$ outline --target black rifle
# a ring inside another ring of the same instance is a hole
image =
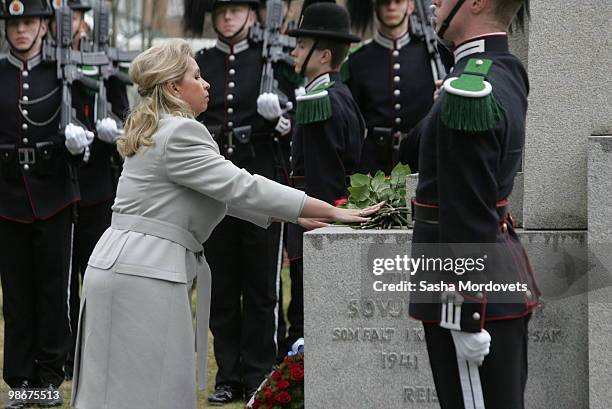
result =
[[[99,88],[97,92],[96,109],[96,119],[102,119],[108,117],[113,118],[120,126],[123,121],[114,114],[110,103],[107,98],[106,88],[106,84],[110,77],[114,77],[126,85],[131,85],[132,83],[127,74],[120,70],[119,64],[124,63],[130,63],[141,51],[125,51],[110,47],[110,26],[109,21],[110,11],[103,1],[99,1],[94,9],[94,25],[92,47],[93,51],[104,53],[107,57],[107,64],[101,66],[100,71],[102,80],[99,83]]]
[[[263,42],[263,52],[264,66],[262,72],[260,87],[260,93],[272,92],[279,96],[281,107],[285,107],[291,109],[289,98],[278,88],[278,82],[274,77],[273,64],[282,60],[291,66],[294,66],[294,60],[285,50],[294,48],[296,44],[295,39],[281,33],[284,18],[283,11],[283,0],[267,0],[266,5],[266,24],[264,28],[258,23],[251,29],[250,38],[257,42]]]
[[[435,29],[432,24],[432,18],[429,7],[426,7],[425,2],[427,0],[415,0],[415,3],[418,19],[412,18],[411,23],[414,33],[423,37],[425,40],[430,60],[434,82],[445,78],[447,74],[446,69],[441,59],[437,46],[437,38],[435,33]]]
[[[78,81],[88,88],[97,91],[99,87],[98,81],[87,76],[79,71],[79,66],[101,66],[109,62],[105,53],[77,51],[72,49],[73,34],[72,29],[72,10],[65,4],[57,8],[55,12],[56,25],[55,42],[46,41],[43,47],[43,60],[57,63],[57,78],[62,82],[62,100],[60,114],[60,125],[63,133],[69,123],[73,123],[87,129],[77,118],[76,111],[72,106],[72,97],[71,90],[74,82]]]

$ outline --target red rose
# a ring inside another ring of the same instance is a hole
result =
[[[271,376],[271,379],[275,381],[277,381],[281,379],[282,377],[281,373],[278,371],[274,371]]]
[[[290,383],[286,380],[280,380],[277,384],[276,386],[278,390],[283,390],[287,389],[290,385]]]
[[[292,401],[291,400],[291,395],[286,391],[282,391],[275,397],[275,401],[283,405],[285,405]]]
[[[291,368],[290,375],[291,379],[297,382],[300,381],[302,381],[304,378],[304,371],[298,366],[294,366],[296,367]]]
[[[252,408],[253,409],[259,409],[261,405],[261,401],[257,398],[256,398],[253,403]]]
[[[267,399],[271,399],[273,396],[274,395],[272,390],[268,387],[266,387],[263,393],[265,398]]]

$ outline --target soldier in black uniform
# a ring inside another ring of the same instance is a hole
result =
[[[215,391],[208,399],[211,404],[221,405],[242,398],[244,389],[247,401],[274,365],[277,352],[277,336],[278,292],[282,245],[280,241],[280,223],[274,223],[266,230],[242,220],[227,216],[214,231],[205,245],[206,257],[212,271],[212,286],[210,328],[214,337],[214,350],[218,368]],[[259,0],[215,0],[212,5],[213,26],[217,34],[216,47],[199,51],[196,56],[203,77],[211,84],[209,109],[198,119],[208,128],[219,145],[222,154],[237,165],[253,173],[281,181],[284,173],[282,143],[291,137],[291,117],[286,113],[287,105],[282,106],[294,96],[293,86],[285,74],[289,69],[279,64],[274,67],[280,95],[272,93],[260,94],[260,81],[263,67],[262,46],[248,39],[249,28],[255,23]],[[194,23],[187,26],[195,33],[201,33],[203,16],[188,6],[186,15]]]
[[[419,179],[414,206],[414,228],[412,257],[434,257],[451,253],[454,260],[487,256],[481,273],[465,274],[462,280],[499,283],[522,283],[522,291],[501,293],[482,291],[449,291],[411,294],[410,315],[423,322],[430,361],[440,405],[443,409],[472,408],[524,409],[523,395],[527,376],[527,326],[532,310],[537,308],[539,293],[529,261],[514,229],[512,218],[507,210],[507,199],[512,191],[515,176],[521,165],[529,85],[526,72],[519,59],[509,52],[506,31],[515,15],[526,5],[524,0],[495,0],[478,4],[452,0],[434,0],[437,35],[455,50],[455,68],[444,83],[442,92],[420,127]],[[456,274],[421,270],[414,277],[415,283],[433,277],[454,281]]]
[[[387,176],[398,161],[398,152],[401,141],[408,137],[409,132],[428,112],[433,102],[434,84],[429,55],[423,38],[411,33],[410,18],[415,9],[414,0],[349,0],[348,5],[354,26],[364,32],[372,25],[373,15],[377,17],[377,28],[372,39],[366,42],[349,56],[348,62],[343,66],[343,75],[367,123],[368,134],[364,144],[359,171],[373,175],[381,169]],[[412,150],[416,150],[417,143],[412,143]]]
[[[0,270],[3,294],[3,311],[5,323],[4,365],[3,378],[12,389],[43,387],[55,392],[64,379],[63,366],[66,356],[69,335],[66,284],[68,280],[72,207],[79,198],[78,188],[71,164],[82,161],[86,149],[93,139],[93,134],[71,124],[65,129],[64,136],[60,132],[61,85],[57,78],[57,65],[43,62],[41,54],[42,40],[48,29],[46,20],[52,13],[45,0],[14,0],[3,5],[0,17],[6,20],[5,34],[11,48],[8,57],[0,61],[0,80],[3,93],[0,99],[0,200],[0,236],[4,244],[0,248]],[[22,400],[11,400],[6,408],[21,408],[27,404]],[[46,402],[45,406],[58,406],[62,403],[61,393],[57,398]]]
[[[78,279],[82,279],[86,269],[88,260],[97,242],[105,230],[111,225],[111,208],[115,195],[114,171],[111,167],[112,162],[118,160],[115,141],[120,134],[116,121],[111,118],[95,118],[96,98],[96,91],[85,86],[80,82],[75,82],[72,88],[72,97],[78,121],[96,134],[90,148],[90,155],[87,162],[77,168],[79,187],[81,198],[77,208],[77,219],[74,230],[70,284],[70,328],[71,332],[70,345],[65,370],[67,380],[72,377],[73,362],[80,301],[79,293],[80,287]],[[122,120],[129,107],[125,85],[115,77],[111,77],[105,83],[108,98],[115,116]],[[69,0],[67,4],[72,11],[73,49],[79,50],[84,36],[81,28],[84,21],[84,14],[92,8],[79,0]],[[96,67],[89,67],[91,79],[97,80],[98,73]],[[88,72],[84,67],[83,71]]]
[[[350,33],[350,22],[347,10],[329,1],[310,5],[304,10],[299,28],[289,31],[289,35],[297,37],[297,45],[292,54],[296,61],[295,70],[307,78],[306,93],[297,98],[296,129],[293,137],[291,166],[294,187],[302,189],[310,196],[335,204],[348,196],[347,185],[347,176],[355,172],[359,163],[365,131],[365,123],[348,87],[341,81],[338,70],[347,55],[350,42],[359,42],[360,38]],[[292,283],[291,303],[289,309],[290,324],[289,336],[293,342],[303,335],[303,269],[302,238],[304,230],[300,226],[290,225],[288,231],[288,246]]]

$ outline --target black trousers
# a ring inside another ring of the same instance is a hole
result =
[[[304,326],[303,275],[303,258],[290,261],[291,296],[291,299],[288,306],[287,316],[289,327],[286,342],[287,352],[289,351],[293,343],[303,336]]]
[[[75,228],[73,241],[72,266],[70,282],[70,296],[69,307],[70,327],[71,333],[67,361],[65,367],[67,375],[71,377],[73,369],[75,347],[80,305],[80,285],[84,276],[89,258],[99,239],[106,229],[110,226],[111,220],[113,199],[90,206],[78,206],[78,218]]]
[[[275,223],[267,229],[260,228],[251,223],[228,216],[218,225],[205,245],[205,255],[212,272],[212,288],[210,326],[214,339],[214,352],[218,367],[216,378],[216,385],[230,384],[238,387],[242,385],[247,389],[256,388],[273,367],[277,352],[278,291],[280,284],[281,251],[280,238],[280,224]]]
[[[69,328],[68,324],[67,293],[72,216],[70,206],[47,220],[26,224],[0,219],[0,273],[3,293],[4,335],[4,359],[3,378],[10,387],[17,387],[22,380],[28,380],[35,385],[53,385],[57,387],[64,381],[63,367],[68,347]]]
[[[530,315],[523,318],[497,321],[486,321],[485,328],[490,334],[492,339],[489,353],[479,371],[485,407],[489,409],[524,409],[524,394],[528,371],[527,354],[528,324]],[[437,324],[424,323],[425,335],[429,357],[439,402],[442,409],[463,409],[464,405],[455,348],[450,331],[441,327]]]

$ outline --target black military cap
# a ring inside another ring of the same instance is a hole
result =
[[[9,19],[27,17],[50,17],[52,14],[51,8],[46,0],[6,0],[2,2],[2,7],[0,11],[0,19]]]
[[[212,3],[212,7],[213,9],[224,5],[240,4],[252,6],[252,7],[257,8],[260,6],[260,2],[257,0],[213,0]]]
[[[297,37],[321,38],[345,42],[357,42],[361,41],[360,37],[355,35],[350,32],[350,20],[349,15],[345,8],[333,3],[324,2],[313,4],[305,8],[301,17],[299,27],[288,32],[288,36]]]
[[[83,1],[79,0],[68,0],[68,5],[72,10],[79,11],[87,12],[87,11],[91,10],[92,7],[90,5],[87,0]]]

